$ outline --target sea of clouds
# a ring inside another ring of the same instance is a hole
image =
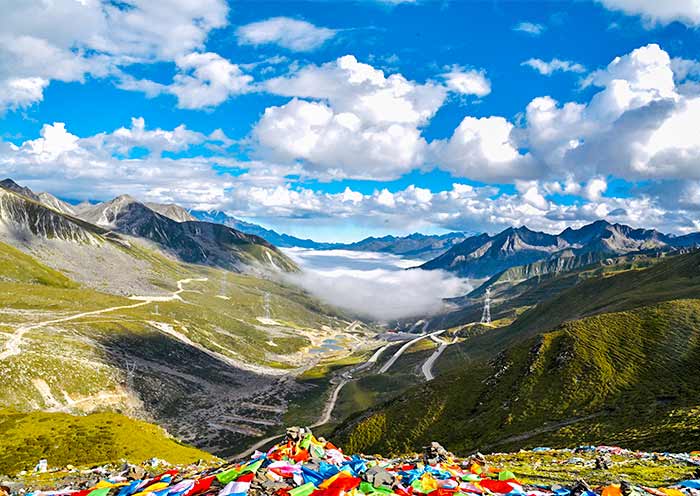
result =
[[[405,270],[420,265],[423,261],[406,259],[394,255],[374,252],[360,252],[345,250],[329,250],[325,251],[296,248],[283,249],[303,270],[299,273],[288,276],[289,281],[302,287],[321,300],[349,311],[356,315],[381,321],[387,321],[436,313],[444,306],[443,299],[463,295],[472,289],[470,282],[441,270],[429,271],[419,269]]]

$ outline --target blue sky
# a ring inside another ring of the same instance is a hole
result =
[[[34,0],[5,2],[0,31],[0,173],[35,188],[76,200],[105,200],[124,192],[151,201],[176,202],[191,208],[216,208],[285,232],[325,240],[347,240],[390,233],[498,230],[512,224],[553,231],[601,218],[679,233],[700,230],[700,139],[686,130],[700,120],[700,64],[695,60],[699,38],[700,7],[684,1],[623,0],[530,2],[468,1],[203,1],[153,2],[130,0],[118,4],[93,0],[58,0],[50,5]]]

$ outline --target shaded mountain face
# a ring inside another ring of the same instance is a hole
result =
[[[484,234],[466,239],[438,257],[420,267],[427,270],[441,269],[455,273],[463,277],[478,278],[490,277],[513,267],[524,266],[523,278],[543,274],[552,271],[569,270],[612,257],[631,253],[672,251],[676,249],[697,246],[700,237],[691,236],[675,237],[653,230],[632,228],[624,225],[614,224],[601,220],[577,229],[568,228],[558,235],[536,232],[524,227],[507,229],[493,236]]]
[[[222,225],[193,221],[178,222],[158,213],[145,205],[126,195],[118,197],[111,201],[95,205],[85,204],[72,207],[51,195],[43,193],[38,195],[10,180],[5,180],[0,185],[0,233],[5,241],[31,244],[33,238],[66,241],[100,246],[107,240],[119,242],[115,233],[123,234],[146,240],[153,243],[163,250],[188,263],[211,265],[240,271],[256,265],[290,271],[296,270],[295,264],[264,239],[243,233]],[[181,218],[185,209],[169,205],[156,205],[167,212]]]
[[[256,262],[267,266],[272,265],[285,271],[296,270],[294,263],[281,253],[271,244],[258,236],[250,235],[220,224],[187,220],[190,216],[179,207],[175,208],[171,205],[155,205],[159,209],[184,220],[177,221],[168,216],[161,214],[126,194],[104,203],[83,206],[77,213],[79,217],[98,226],[124,234],[146,239],[175,254],[184,262],[195,263],[242,269],[241,265],[250,265]]]
[[[19,193],[17,189],[8,189],[0,188],[0,234],[4,237],[12,238],[22,242],[29,241],[34,237],[90,244],[99,244],[103,239],[104,230],[79,220],[68,217],[30,198]]]
[[[442,235],[427,235],[416,233],[403,237],[392,236],[376,237],[369,237],[355,243],[327,243],[304,239],[277,232],[252,223],[246,222],[216,210],[206,211],[193,211],[188,212],[198,219],[204,221],[223,224],[246,233],[259,236],[279,247],[288,248],[294,247],[320,250],[339,249],[355,251],[372,251],[388,253],[402,256],[429,259],[438,255],[467,238],[467,234],[455,232]]]

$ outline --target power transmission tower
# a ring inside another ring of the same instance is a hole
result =
[[[491,315],[490,306],[491,300],[490,295],[491,297],[491,292],[490,288],[487,288],[485,294],[484,306],[481,321],[481,323],[490,324],[491,322]]]
[[[136,368],[136,362],[130,362],[127,358],[125,361],[125,365],[126,377],[127,387],[129,390],[133,390],[133,381],[134,375]]]

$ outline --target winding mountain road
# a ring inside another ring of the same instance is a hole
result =
[[[193,282],[204,282],[208,280],[207,278],[194,279],[190,278],[177,281],[177,290],[170,295],[162,296],[133,296],[128,299],[140,301],[130,305],[123,305],[85,312],[80,313],[23,326],[19,326],[16,330],[4,345],[3,350],[0,354],[0,361],[21,353],[21,346],[23,337],[27,332],[52,325],[77,320],[86,317],[104,314],[115,311],[140,307],[151,303],[158,302],[172,301],[180,298],[180,294],[186,290],[183,285]]]
[[[399,348],[395,354],[383,365],[379,371],[380,374],[386,373],[393,365],[404,352],[411,346],[417,342],[423,339],[428,338],[439,335],[445,332],[445,330],[439,330],[429,334],[423,334],[418,337],[407,342]]]
[[[435,362],[447,347],[451,344],[455,343],[458,337],[456,337],[450,342],[434,337],[432,337],[434,341],[439,342],[439,347],[435,351],[424,363],[421,368],[421,370],[427,381],[430,381],[434,379],[434,375],[432,373],[432,369]]]
[[[340,376],[340,381],[337,383],[325,405],[323,410],[318,420],[308,427],[314,428],[328,423],[331,419],[332,413],[336,405],[340,392],[345,385],[353,379],[352,374],[367,369],[377,362],[381,354],[391,345],[387,344],[377,349],[373,355],[365,362],[344,373]],[[280,434],[271,436],[258,441],[242,452],[234,456],[232,460],[242,459],[248,457],[257,450],[271,442],[283,437],[285,434]]]

